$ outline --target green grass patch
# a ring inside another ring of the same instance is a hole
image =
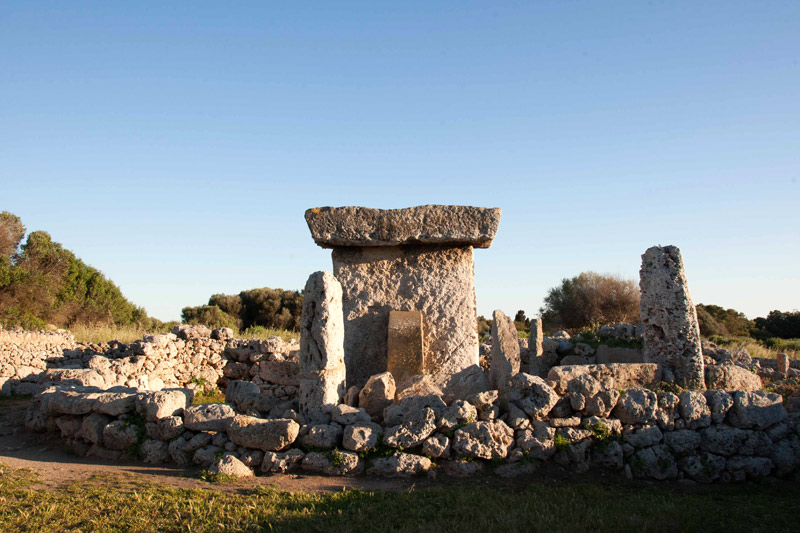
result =
[[[674,486],[569,481],[531,482],[527,485],[493,486],[463,480],[457,485],[401,491],[373,492],[354,490],[318,493],[286,492],[267,485],[244,490],[209,487],[202,489],[182,489],[115,476],[106,476],[47,489],[37,485],[36,476],[27,471],[14,471],[0,466],[0,530],[8,532],[80,530],[85,531],[323,531],[327,532],[422,531],[532,531],[555,532],[592,531],[796,531],[800,503],[795,486],[732,485],[688,490]]]
[[[225,393],[219,389],[215,389],[208,391],[196,389],[192,405],[208,404],[211,403],[225,403]]]

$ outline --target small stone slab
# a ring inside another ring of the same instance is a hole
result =
[[[325,248],[342,247],[360,247],[393,246],[412,244],[448,245],[461,246],[467,245],[479,248],[489,248],[497,231],[501,214],[501,209],[464,206],[427,205],[408,208],[383,210],[363,207],[320,207],[306,210],[305,217],[313,238],[318,245]]]
[[[388,354],[387,369],[395,379],[397,383],[402,383],[406,377],[424,373],[422,314],[418,311],[390,311],[389,316],[387,347]]]

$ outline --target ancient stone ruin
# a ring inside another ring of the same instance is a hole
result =
[[[29,430],[58,432],[78,455],[117,459],[135,452],[145,463],[195,464],[215,472],[247,477],[257,471],[270,475],[298,471],[328,475],[414,476],[428,472],[462,477],[488,470],[499,476],[528,476],[547,463],[579,473],[592,468],[608,468],[629,478],[690,480],[702,483],[791,476],[800,471],[800,392],[787,397],[763,389],[764,381],[799,377],[798,364],[782,354],[775,360],[757,359],[740,350],[732,352],[701,340],[680,253],[674,246],[650,248],[641,258],[642,324],[608,324],[591,333],[543,335],[541,319],[532,320],[529,340],[519,339],[513,323],[500,309],[494,312],[490,342],[477,347],[472,247],[488,247],[497,229],[499,210],[462,207],[429,206],[387,212],[362,208],[322,208],[306,213],[315,241],[333,249],[335,274],[315,271],[306,282],[299,345],[274,338],[264,341],[234,339],[230,330],[181,325],[170,334],[149,336],[133,344],[81,345],[65,333],[0,332],[0,393],[33,393],[25,420]],[[195,390],[218,387],[225,390],[225,403],[193,405]]]
[[[422,317],[423,361],[416,374],[440,372],[454,373],[478,363],[478,339],[475,327],[476,313],[473,248],[489,248],[496,233],[500,218],[500,209],[459,206],[430,205],[403,209],[381,210],[362,207],[324,207],[307,210],[305,216],[314,241],[320,246],[333,249],[333,273],[343,287],[344,345],[348,386],[362,386],[370,376],[387,370],[389,317],[392,311],[420,312]]]

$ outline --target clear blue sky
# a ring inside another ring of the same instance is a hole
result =
[[[261,2],[5,2],[0,5],[0,208],[21,216],[29,230],[44,230],[117,283],[128,298],[162,320],[178,318],[182,306],[204,304],[210,294],[259,287],[302,288],[310,272],[331,267],[330,252],[314,246],[302,215],[307,207],[357,205],[388,208],[434,203],[502,207],[503,217],[493,247],[475,252],[478,312],[527,310],[532,316],[550,287],[587,269],[638,278],[640,255],[652,244],[675,244],[682,249],[694,301],[732,307],[752,316],[800,308],[800,2],[395,2],[265,3]]]

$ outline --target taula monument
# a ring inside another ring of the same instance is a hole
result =
[[[332,249],[333,274],[341,285],[344,326],[344,355],[348,386],[363,386],[370,376],[392,369],[398,381],[403,374],[454,373],[479,363],[479,346],[476,328],[476,308],[473,248],[489,248],[497,231],[501,214],[501,209],[463,206],[426,205],[404,209],[381,210],[362,207],[323,207],[306,210],[305,217],[314,240],[319,246]]]

